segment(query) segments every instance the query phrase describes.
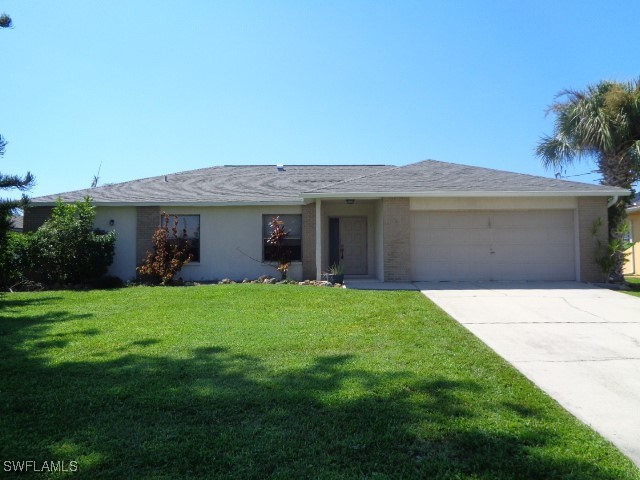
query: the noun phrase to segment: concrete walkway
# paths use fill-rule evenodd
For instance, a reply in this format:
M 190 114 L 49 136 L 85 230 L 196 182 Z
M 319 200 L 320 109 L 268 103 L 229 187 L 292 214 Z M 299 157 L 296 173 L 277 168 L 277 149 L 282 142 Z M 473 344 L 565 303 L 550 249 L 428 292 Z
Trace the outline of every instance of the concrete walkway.
M 549 283 L 417 283 L 417 288 L 577 417 L 607 438 L 640 466 L 640 298 L 575 282 Z

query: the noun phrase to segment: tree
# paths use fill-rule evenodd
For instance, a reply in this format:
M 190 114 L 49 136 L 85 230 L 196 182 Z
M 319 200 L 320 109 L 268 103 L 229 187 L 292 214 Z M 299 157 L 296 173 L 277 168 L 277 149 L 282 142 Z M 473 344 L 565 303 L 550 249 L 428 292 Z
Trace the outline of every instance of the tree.
M 632 190 L 634 184 L 640 180 L 640 79 L 626 83 L 604 81 L 587 87 L 584 91 L 565 90 L 556 95 L 556 101 L 547 111 L 555 115 L 554 131 L 552 135 L 542 137 L 536 149 L 536 153 L 545 167 L 557 169 L 585 160 L 596 161 L 597 171 L 602 175 L 601 184 Z M 620 224 L 626 218 L 625 209 L 631 197 L 621 197 L 609 210 L 609 239 L 616 242 Z M 614 279 L 621 279 L 623 258 L 619 255 L 614 273 Z
M 0 250 L 2 250 L 10 225 L 11 215 L 19 208 L 24 208 L 28 202 L 28 198 L 23 194 L 21 200 L 15 200 L 0 198 Z M 11 189 L 16 189 L 20 191 L 25 191 L 32 187 L 35 180 L 29 171 L 24 177 L 4 174 L 0 171 L 0 190 Z M 7 14 L 3 13 L 0 16 L 0 28 L 8 28 L 12 27 L 12 20 Z M 4 156 L 5 150 L 7 143 L 5 139 L 0 134 L 0 159 Z
M 5 238 L 10 226 L 11 215 L 15 212 L 16 209 L 23 208 L 28 204 L 28 197 L 23 194 L 21 199 L 16 199 L 0 198 L 0 248 Z M 23 177 L 14 175 L 4 174 L 0 171 L 0 190 L 11 189 L 16 189 L 23 192 L 31 188 L 35 182 L 33 175 L 29 172 Z M 0 158 L 4 156 L 6 142 L 0 134 Z

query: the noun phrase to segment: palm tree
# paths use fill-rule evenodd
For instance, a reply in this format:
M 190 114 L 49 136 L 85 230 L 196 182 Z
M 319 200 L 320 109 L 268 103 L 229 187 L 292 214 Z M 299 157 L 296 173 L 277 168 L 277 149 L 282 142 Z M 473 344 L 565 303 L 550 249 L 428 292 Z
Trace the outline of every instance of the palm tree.
M 594 160 L 602 177 L 601 184 L 630 189 L 640 180 L 640 79 L 626 83 L 603 81 L 582 91 L 566 90 L 556 96 L 556 101 L 547 112 L 555 114 L 554 133 L 550 136 L 543 136 L 536 149 L 536 153 L 545 167 L 559 169 L 583 160 Z M 613 232 L 620 231 L 619 226 L 625 218 L 625 209 L 631 197 L 624 197 L 609 209 L 609 227 L 610 237 L 614 236 Z M 614 273 L 614 277 L 621 277 L 622 259 L 620 255 L 618 267 Z

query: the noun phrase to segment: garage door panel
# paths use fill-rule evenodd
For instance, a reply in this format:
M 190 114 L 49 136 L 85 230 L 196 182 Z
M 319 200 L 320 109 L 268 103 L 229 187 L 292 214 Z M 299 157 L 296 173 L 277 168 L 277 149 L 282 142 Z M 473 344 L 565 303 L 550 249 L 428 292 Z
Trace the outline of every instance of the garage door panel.
M 573 210 L 548 210 L 544 211 L 431 212 L 412 212 L 412 278 L 417 281 L 462 280 L 575 280 L 575 256 Z
M 535 244 L 546 243 L 559 243 L 555 241 L 556 236 L 555 233 L 548 231 L 544 229 L 531 229 L 528 233 L 528 237 L 531 243 L 535 245 Z
M 491 245 L 465 245 L 458 248 L 454 256 L 453 255 L 454 260 L 463 261 L 467 263 L 483 263 L 489 261 L 491 256 Z
M 550 262 L 551 261 L 561 259 L 573 258 L 575 254 L 575 250 L 574 245 L 569 245 L 563 244 L 565 245 L 552 245 L 548 252 Z M 575 262 L 569 262 L 572 264 Z
M 435 246 L 420 252 L 422 258 L 423 258 L 430 263 L 436 263 L 445 262 L 449 263 L 453 261 L 452 254 L 452 249 L 448 246 Z

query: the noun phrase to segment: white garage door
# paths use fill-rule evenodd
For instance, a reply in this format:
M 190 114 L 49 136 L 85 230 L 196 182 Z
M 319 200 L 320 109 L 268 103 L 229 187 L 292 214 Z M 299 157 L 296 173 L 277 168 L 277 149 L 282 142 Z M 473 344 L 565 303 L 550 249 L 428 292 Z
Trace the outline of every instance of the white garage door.
M 412 279 L 417 281 L 512 280 L 575 280 L 575 255 L 573 210 L 547 210 L 543 211 L 494 211 L 412 212 L 411 225 Z

